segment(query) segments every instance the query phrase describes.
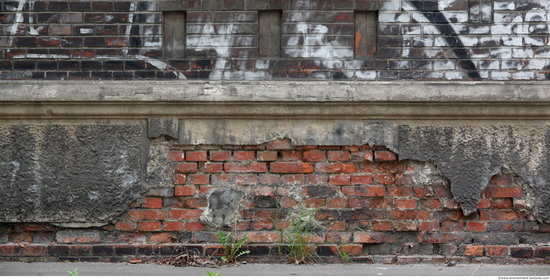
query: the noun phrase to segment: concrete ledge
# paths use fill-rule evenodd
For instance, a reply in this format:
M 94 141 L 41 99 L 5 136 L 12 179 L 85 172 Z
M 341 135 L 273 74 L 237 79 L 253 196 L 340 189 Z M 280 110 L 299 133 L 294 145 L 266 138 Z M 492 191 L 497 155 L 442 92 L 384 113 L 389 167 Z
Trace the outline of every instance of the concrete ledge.
M 0 83 L 0 118 L 143 118 L 152 117 L 213 118 L 322 119 L 340 118 L 344 119 L 425 120 L 504 120 L 545 120 L 550 118 L 550 95 L 548 82 L 523 82 L 519 83 L 501 82 L 345 82 L 295 82 L 279 81 L 245 82 L 218 82 L 96 81 L 67 82 L 63 81 L 11 81 Z

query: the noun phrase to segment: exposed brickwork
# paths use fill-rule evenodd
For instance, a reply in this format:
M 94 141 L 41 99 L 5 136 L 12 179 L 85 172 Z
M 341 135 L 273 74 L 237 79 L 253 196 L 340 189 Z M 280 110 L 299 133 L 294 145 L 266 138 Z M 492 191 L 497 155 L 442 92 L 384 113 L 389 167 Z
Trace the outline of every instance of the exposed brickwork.
M 421 175 L 421 168 L 417 169 L 418 163 L 398 160 L 398 155 L 382 147 L 360 146 L 294 146 L 286 139 L 255 146 L 173 146 L 169 152 L 174 170 L 174 196 L 149 195 L 134 203 L 130 209 L 114 223 L 99 228 L 85 229 L 66 229 L 44 224 L 2 224 L 0 230 L 0 259 L 44 258 L 48 260 L 91 261 L 119 261 L 137 258 L 150 260 L 190 249 L 210 255 L 218 249 L 216 229 L 202 222 L 201 217 L 208 206 L 208 197 L 212 190 L 236 187 L 246 193 L 244 207 L 238 214 L 237 227 L 238 237 L 248 233 L 249 260 L 274 261 L 280 241 L 280 231 L 289 226 L 291 214 L 304 209 L 316 209 L 313 216 L 319 230 L 310 239 L 319 245 L 314 248 L 319 256 L 326 261 L 338 261 L 343 250 L 356 262 L 406 263 L 455 261 L 462 262 L 523 263 L 548 263 L 550 247 L 543 245 L 548 243 L 549 227 L 534 220 L 525 206 L 526 192 L 513 174 L 502 173 L 494 176 L 484 192 L 478 212 L 466 217 L 452 197 L 446 180 L 434 180 L 427 184 L 416 183 L 416 177 Z M 181 165 L 194 167 L 181 169 Z M 218 168 L 207 168 L 213 164 Z
M 548 80 L 549 53 L 547 48 L 548 26 L 548 6 L 546 0 L 514 1 L 425 0 L 421 1 L 384 0 L 262 1 L 225 1 L 213 0 L 191 1 L 39 1 L 2 1 L 0 8 L 0 79 L 95 80 L 176 79 L 257 80 L 261 79 L 382 80 Z

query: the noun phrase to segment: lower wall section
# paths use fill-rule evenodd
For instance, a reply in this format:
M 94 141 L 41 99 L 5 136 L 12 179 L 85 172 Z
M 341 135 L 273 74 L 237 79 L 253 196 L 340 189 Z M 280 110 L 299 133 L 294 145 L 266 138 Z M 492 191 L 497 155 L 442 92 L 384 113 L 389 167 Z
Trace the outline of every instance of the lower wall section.
M 381 146 L 293 146 L 290 140 L 282 140 L 251 146 L 200 145 L 192 146 L 171 145 L 166 151 L 174 183 L 150 188 L 144 196 L 114 221 L 101 227 L 79 228 L 40 223 L 0 223 L 0 260 L 29 260 L 33 259 L 81 261 L 125 261 L 138 258 L 147 261 L 162 261 L 183 252 L 194 252 L 205 256 L 220 255 L 221 249 L 217 231 L 230 232 L 235 231 L 238 238 L 245 238 L 250 253 L 242 258 L 251 261 L 279 261 L 281 248 L 288 251 L 288 244 L 298 240 L 315 253 L 313 260 L 335 262 L 417 263 L 422 262 L 550 263 L 550 224 L 538 222 L 532 212 L 534 198 L 530 186 L 506 168 L 492 178 L 483 192 L 476 212 L 466 217 L 451 194 L 449 181 L 440 174 L 433 163 L 399 159 L 399 155 Z

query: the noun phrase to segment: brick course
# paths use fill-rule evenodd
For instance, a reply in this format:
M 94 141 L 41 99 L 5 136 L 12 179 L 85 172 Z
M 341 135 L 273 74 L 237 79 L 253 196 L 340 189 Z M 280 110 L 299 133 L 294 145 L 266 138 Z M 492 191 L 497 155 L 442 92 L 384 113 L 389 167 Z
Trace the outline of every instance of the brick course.
M 517 177 L 511 174 L 496 174 L 483 194 L 478 212 L 465 217 L 452 197 L 446 181 L 434 182 L 428 185 L 417 184 L 414 179 L 417 174 L 413 162 L 393 160 L 383 157 L 353 159 L 344 155 L 353 151 L 362 154 L 389 154 L 385 147 L 355 146 L 293 146 L 286 141 L 278 141 L 257 146 L 208 146 L 203 151 L 201 146 L 180 148 L 174 145 L 169 153 L 174 169 L 174 196 L 158 196 L 152 193 L 132 205 L 130 209 L 113 224 L 94 229 L 64 229 L 42 224 L 3 224 L 0 248 L 0 259 L 36 258 L 86 260 L 126 260 L 134 258 L 151 259 L 151 254 L 171 244 L 177 248 L 197 247 L 202 253 L 217 243 L 216 229 L 201 221 L 201 216 L 207 207 L 210 190 L 224 188 L 229 184 L 236 184 L 248 191 L 246 206 L 238 215 L 237 230 L 238 236 L 249 235 L 247 246 L 262 248 L 275 252 L 280 243 L 280 231 L 290 225 L 292 214 L 304 208 L 312 210 L 319 229 L 311 239 L 323 246 L 317 247 L 322 259 L 335 261 L 339 258 L 338 250 L 348 250 L 352 261 L 362 262 L 367 255 L 383 262 L 439 262 L 441 258 L 463 262 L 476 262 L 488 258 L 497 263 L 547 263 L 549 247 L 539 245 L 547 241 L 548 227 L 533 220 L 528 214 L 529 209 L 515 207 L 515 202 L 525 198 L 525 191 Z M 182 169 L 179 164 L 194 166 L 213 164 L 238 167 L 222 169 L 214 175 L 206 168 Z M 372 178 L 390 176 L 409 176 L 411 180 L 382 183 Z M 245 257 L 251 260 L 273 261 L 274 255 L 260 253 Z M 326 167 L 335 164 L 346 168 L 329 169 L 333 173 L 326 173 Z M 269 161 L 257 156 L 261 153 L 268 155 Z M 390 257 L 399 253 L 402 259 Z M 290 154 L 294 162 L 288 162 Z M 161 254 L 170 254 L 167 249 Z M 180 176 L 187 178 L 183 183 Z

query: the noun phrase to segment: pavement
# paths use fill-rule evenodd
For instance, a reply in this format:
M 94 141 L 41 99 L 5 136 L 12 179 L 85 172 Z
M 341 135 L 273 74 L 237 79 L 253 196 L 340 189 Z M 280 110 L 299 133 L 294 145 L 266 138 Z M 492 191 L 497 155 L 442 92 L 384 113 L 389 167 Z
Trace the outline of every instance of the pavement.
M 406 276 L 529 276 L 520 278 L 514 277 L 508 279 L 550 279 L 550 265 L 500 265 L 478 264 L 459 264 L 452 266 L 429 264 L 399 265 L 369 264 L 326 264 L 304 265 L 270 264 L 242 264 L 216 268 L 194 267 L 177 267 L 166 265 L 146 264 L 110 263 L 62 263 L 40 262 L 29 263 L 21 262 L 0 262 L 0 279 L 4 279 L 4 276 L 69 276 L 69 271 L 77 270 L 79 276 L 206 276 L 210 273 L 217 273 L 221 276 Z M 502 277 L 498 279 L 507 279 Z

